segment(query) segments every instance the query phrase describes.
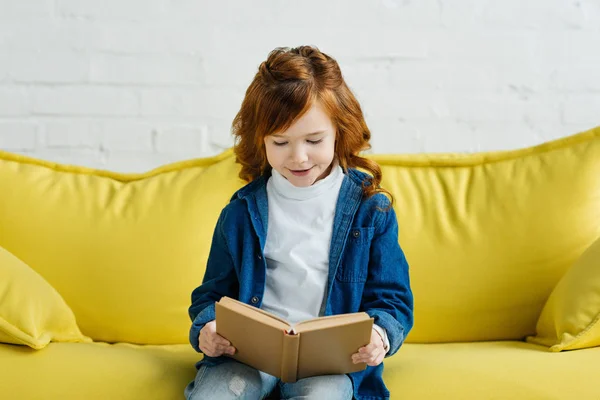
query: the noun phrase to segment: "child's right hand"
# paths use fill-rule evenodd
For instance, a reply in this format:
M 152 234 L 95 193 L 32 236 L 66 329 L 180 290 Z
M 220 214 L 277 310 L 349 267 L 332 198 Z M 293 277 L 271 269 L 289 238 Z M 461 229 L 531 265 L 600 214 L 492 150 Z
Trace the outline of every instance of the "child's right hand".
M 217 357 L 226 354 L 231 355 L 235 354 L 235 349 L 229 341 L 216 333 L 216 321 L 214 320 L 205 324 L 205 325 L 201 330 L 199 336 L 199 346 L 204 354 L 210 357 Z

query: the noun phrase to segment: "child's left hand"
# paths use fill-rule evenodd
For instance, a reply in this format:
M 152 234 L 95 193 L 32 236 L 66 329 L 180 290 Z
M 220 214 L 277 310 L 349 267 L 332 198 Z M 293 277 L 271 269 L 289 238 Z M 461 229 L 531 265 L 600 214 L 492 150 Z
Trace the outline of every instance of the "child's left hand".
M 373 329 L 371 333 L 371 338 L 369 344 L 359 349 L 358 352 L 352 355 L 352 359 L 355 364 L 363 362 L 367 363 L 368 366 L 376 366 L 380 364 L 383 360 L 385 356 L 386 352 L 384 348 L 384 344 L 382 339 L 380 335 Z

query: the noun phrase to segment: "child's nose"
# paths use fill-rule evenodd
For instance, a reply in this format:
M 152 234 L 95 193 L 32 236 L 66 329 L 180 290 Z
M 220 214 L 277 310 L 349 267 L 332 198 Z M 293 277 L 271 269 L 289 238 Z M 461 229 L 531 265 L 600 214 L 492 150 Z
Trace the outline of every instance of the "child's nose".
M 294 149 L 291 156 L 292 162 L 299 164 L 304 162 L 308 160 L 308 156 L 306 151 L 299 146 L 298 147 Z

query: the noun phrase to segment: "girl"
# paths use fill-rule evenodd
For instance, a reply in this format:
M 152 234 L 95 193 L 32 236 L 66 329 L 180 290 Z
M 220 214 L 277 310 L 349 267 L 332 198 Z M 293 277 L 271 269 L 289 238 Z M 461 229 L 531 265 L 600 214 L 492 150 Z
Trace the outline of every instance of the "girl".
M 276 48 L 261 65 L 231 126 L 236 139 L 234 151 L 241 168 L 240 177 L 250 183 L 235 193 L 218 219 L 202 285 L 192 292 L 190 343 L 205 356 L 197 365 L 197 377 L 185 389 L 186 399 L 262 399 L 277 388 L 283 398 L 340 399 L 386 399 L 390 396 L 382 380 L 383 358 L 397 352 L 413 324 L 413 298 L 409 283 L 408 265 L 398 242 L 398 227 L 390 193 L 379 187 L 382 172 L 376 163 L 359 156 L 359 152 L 369 148 L 370 133 L 357 100 L 346 85 L 337 62 L 314 47 L 304 46 L 296 48 Z M 319 316 L 364 311 L 375 319 L 370 343 L 351 357 L 355 363 L 367 362 L 367 370 L 346 375 L 319 376 L 288 383 L 224 356 L 236 351 L 226 339 L 216 334 L 214 304 L 223 296 L 228 296 L 276 314 L 293 323 Z M 370 173 L 359 172 L 357 166 Z

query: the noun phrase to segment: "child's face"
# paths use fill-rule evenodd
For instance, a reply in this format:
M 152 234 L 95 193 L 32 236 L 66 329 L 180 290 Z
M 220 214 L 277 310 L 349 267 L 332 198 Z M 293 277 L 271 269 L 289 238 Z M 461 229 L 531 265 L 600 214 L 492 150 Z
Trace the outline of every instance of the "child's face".
M 267 159 L 271 167 L 277 171 L 296 187 L 308 187 L 329 174 L 331 165 L 334 158 L 335 138 L 335 129 L 330 118 L 319 104 L 315 103 L 306 113 L 285 131 L 264 137 Z

